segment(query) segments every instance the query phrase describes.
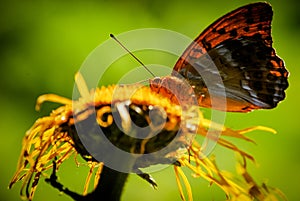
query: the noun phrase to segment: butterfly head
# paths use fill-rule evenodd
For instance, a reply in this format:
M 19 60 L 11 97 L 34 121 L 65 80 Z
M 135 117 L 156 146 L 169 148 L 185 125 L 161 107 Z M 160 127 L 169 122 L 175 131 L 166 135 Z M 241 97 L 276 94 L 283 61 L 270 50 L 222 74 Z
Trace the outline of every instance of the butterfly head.
M 196 95 L 193 86 L 192 86 L 184 79 L 179 78 L 174 76 L 167 76 L 163 77 L 156 77 L 152 79 L 150 79 L 150 86 L 151 90 L 165 97 L 168 97 L 173 103 L 187 106 L 190 105 L 198 105 Z

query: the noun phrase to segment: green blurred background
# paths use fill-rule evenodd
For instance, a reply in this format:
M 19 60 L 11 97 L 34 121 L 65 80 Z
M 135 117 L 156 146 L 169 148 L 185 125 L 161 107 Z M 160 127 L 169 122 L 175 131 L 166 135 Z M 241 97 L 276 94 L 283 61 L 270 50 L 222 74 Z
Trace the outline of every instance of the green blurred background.
M 25 132 L 39 116 L 46 115 L 59 105 L 47 103 L 39 113 L 34 110 L 35 101 L 38 96 L 45 93 L 54 93 L 68 97 L 72 97 L 73 77 L 89 53 L 102 42 L 108 39 L 109 32 L 117 34 L 134 29 L 154 27 L 172 30 L 194 38 L 207 26 L 220 16 L 240 6 L 253 2 L 248 0 L 238 1 L 211 0 L 207 1 L 162 1 L 158 0 L 144 1 L 60 1 L 56 0 L 42 1 L 20 1 L 13 0 L 0 3 L 0 62 L 1 82 L 0 116 L 1 139 L 0 154 L 1 158 L 0 167 L 0 196 L 2 201 L 20 200 L 19 195 L 20 183 L 16 184 L 12 190 L 7 190 L 7 186 L 15 170 L 21 146 L 21 141 Z M 279 134 L 275 135 L 264 132 L 253 132 L 250 136 L 256 141 L 257 145 L 251 144 L 241 141 L 237 141 L 238 145 L 255 156 L 257 164 L 249 164 L 249 168 L 258 182 L 265 182 L 282 190 L 290 200 L 299 200 L 300 163 L 299 156 L 300 151 L 299 118 L 299 105 L 300 71 L 298 67 L 300 62 L 299 51 L 300 22 L 299 1 L 269 1 L 274 8 L 273 33 L 274 46 L 279 54 L 285 61 L 287 67 L 291 74 L 289 80 L 290 86 L 287 92 L 287 98 L 275 109 L 267 111 L 257 111 L 246 114 L 227 114 L 226 125 L 235 128 L 241 128 L 257 125 L 262 125 L 275 128 Z M 169 168 L 153 174 L 159 186 L 158 190 L 154 190 L 145 182 L 134 175 L 130 176 L 123 195 L 123 200 L 180 200 L 172 168 Z M 81 193 L 88 169 L 84 167 L 76 168 L 71 158 L 61 169 L 58 173 L 62 182 L 69 188 Z M 190 178 L 193 188 L 194 200 L 224 200 L 226 196 L 216 187 L 208 187 L 208 183 L 201 179 Z M 54 200 L 63 201 L 71 199 L 61 194 L 41 180 L 34 200 L 50 201 Z M 219 164 L 230 169 L 235 169 L 231 159 L 227 159 L 226 151 L 218 146 L 215 151 L 216 156 L 220 156 Z M 117 70 L 111 71 L 106 84 L 114 83 L 114 76 L 122 76 L 127 70 L 122 64 Z M 153 57 L 144 53 L 140 59 L 149 62 Z M 176 58 L 169 63 L 171 67 L 176 62 Z

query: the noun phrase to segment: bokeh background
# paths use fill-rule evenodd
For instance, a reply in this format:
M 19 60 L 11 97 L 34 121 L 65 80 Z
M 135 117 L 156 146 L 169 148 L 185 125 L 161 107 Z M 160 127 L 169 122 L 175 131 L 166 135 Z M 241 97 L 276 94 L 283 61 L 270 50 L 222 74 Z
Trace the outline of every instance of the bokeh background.
M 0 7 L 0 118 L 1 137 L 0 144 L 0 199 L 5 201 L 20 200 L 19 195 L 20 183 L 16 184 L 12 190 L 8 190 L 7 186 L 15 170 L 21 146 L 21 142 L 25 132 L 37 118 L 47 114 L 59 105 L 46 103 L 41 112 L 34 111 L 35 100 L 38 96 L 45 93 L 54 93 L 71 98 L 73 85 L 73 76 L 87 56 L 93 49 L 108 38 L 109 33 L 117 34 L 134 29 L 145 28 L 158 28 L 169 29 L 186 35 L 192 38 L 196 37 L 202 30 L 220 16 L 240 6 L 253 2 L 248 0 L 236 1 L 211 0 L 207 1 L 162 1 L 158 0 L 136 1 L 83 1 L 75 0 L 21 1 L 11 0 L 6 2 L 1 0 Z M 264 132 L 254 132 L 249 135 L 256 141 L 256 145 L 237 140 L 238 145 L 255 156 L 257 164 L 249 164 L 250 171 L 255 177 L 257 182 L 265 182 L 282 190 L 289 200 L 299 200 L 300 163 L 299 156 L 300 151 L 299 116 L 300 61 L 299 52 L 300 22 L 299 1 L 295 0 L 280 1 L 270 0 L 274 10 L 273 29 L 274 46 L 279 54 L 285 61 L 287 67 L 291 74 L 289 80 L 290 86 L 287 91 L 287 98 L 276 109 L 265 111 L 255 111 L 248 114 L 227 114 L 226 125 L 233 128 L 241 128 L 257 125 L 263 125 L 277 129 L 277 135 Z M 154 190 L 144 181 L 134 175 L 130 176 L 123 195 L 123 200 L 180 200 L 172 168 L 171 167 L 151 175 L 156 179 L 159 186 L 158 190 Z M 60 181 L 72 190 L 82 192 L 87 171 L 87 167 L 76 168 L 72 158 L 59 170 Z M 194 179 L 189 177 L 193 186 L 194 200 L 225 200 L 225 195 L 215 186 L 209 187 L 208 183 L 201 179 Z M 52 201 L 53 200 L 62 201 L 71 200 L 60 193 L 41 180 L 34 200 Z M 104 84 L 112 84 L 115 79 L 128 71 L 127 64 L 138 65 L 129 58 L 125 63 L 110 71 Z M 218 147 L 214 153 L 219 159 L 219 165 L 234 170 L 234 166 L 224 150 Z M 153 56 L 148 52 L 140 55 L 145 63 L 149 62 Z M 175 57 L 169 64 L 171 68 L 176 61 Z

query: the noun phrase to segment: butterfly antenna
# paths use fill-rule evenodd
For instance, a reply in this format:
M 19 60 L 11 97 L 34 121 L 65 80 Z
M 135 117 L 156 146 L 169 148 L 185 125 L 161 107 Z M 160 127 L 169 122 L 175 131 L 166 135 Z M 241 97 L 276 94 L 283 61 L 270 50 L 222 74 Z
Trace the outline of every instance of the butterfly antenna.
M 142 61 L 138 59 L 135 55 L 124 46 L 113 34 L 110 34 L 110 37 L 113 39 L 124 49 L 137 61 L 150 73 L 153 77 L 157 77 L 142 63 Z

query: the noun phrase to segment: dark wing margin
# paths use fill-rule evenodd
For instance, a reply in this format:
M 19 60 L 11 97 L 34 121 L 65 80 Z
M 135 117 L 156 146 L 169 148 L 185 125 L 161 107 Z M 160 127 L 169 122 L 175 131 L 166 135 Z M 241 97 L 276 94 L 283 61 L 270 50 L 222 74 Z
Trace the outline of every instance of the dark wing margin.
M 251 111 L 253 109 L 266 108 L 270 109 L 276 107 L 278 102 L 285 98 L 285 90 L 288 86 L 288 72 L 285 67 L 283 60 L 278 57 L 272 46 L 271 28 L 271 24 L 273 13 L 271 4 L 260 2 L 247 5 L 236 9 L 220 18 L 202 32 L 184 52 L 175 65 L 172 75 L 175 76 L 177 72 L 186 78 L 199 94 L 205 94 L 207 90 L 206 85 L 201 77 L 198 64 L 202 58 L 209 56 L 214 63 L 222 78 L 225 87 L 226 93 L 228 111 L 241 112 Z M 217 74 L 209 66 L 203 67 L 208 73 Z M 209 106 L 209 96 L 214 94 L 207 94 L 205 107 Z M 212 92 L 218 92 L 218 88 L 215 86 Z M 202 101 L 206 99 L 202 97 Z
M 174 68 L 175 71 L 179 71 L 183 68 L 188 64 L 192 65 L 192 61 L 198 58 L 205 53 L 211 49 L 214 48 L 224 41 L 228 39 L 237 39 L 244 36 L 252 36 L 257 33 L 261 34 L 263 39 L 268 46 L 272 46 L 271 29 L 271 24 L 273 13 L 271 5 L 263 2 L 249 4 L 248 5 L 241 7 L 225 15 L 217 20 L 204 30 L 184 52 L 175 65 Z

